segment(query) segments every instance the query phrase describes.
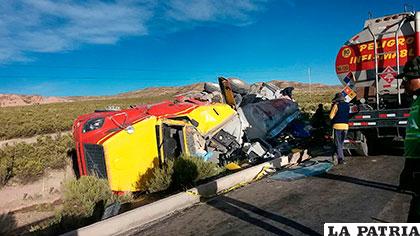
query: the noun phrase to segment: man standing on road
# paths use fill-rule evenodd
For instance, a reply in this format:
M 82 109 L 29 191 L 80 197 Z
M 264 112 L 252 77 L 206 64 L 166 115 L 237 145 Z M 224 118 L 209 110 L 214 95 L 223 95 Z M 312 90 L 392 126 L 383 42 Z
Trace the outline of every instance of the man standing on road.
M 313 128 L 324 128 L 325 130 L 326 122 L 326 116 L 322 102 L 321 104 L 319 104 L 317 109 L 312 117 L 312 124 Z
M 327 124 L 326 119 L 327 117 L 324 109 L 323 104 L 318 104 L 318 108 L 314 114 L 311 119 L 313 137 L 315 142 L 319 144 L 323 144 L 325 135 L 327 130 Z
M 412 60 L 407 62 L 402 73 L 398 77 L 403 79 L 403 85 L 407 93 L 414 96 L 417 96 L 411 107 L 406 130 L 406 136 L 404 142 L 405 165 L 400 177 L 400 189 L 408 190 L 414 192 L 414 196 L 411 204 L 408 222 L 420 222 L 420 113 L 420 57 L 417 57 Z
M 349 113 L 350 108 L 348 103 L 346 102 L 342 93 L 337 93 L 332 101 L 332 107 L 329 115 L 332 124 L 335 148 L 333 155 L 333 162 L 336 162 L 334 157 L 337 153 L 338 164 L 345 164 L 344 157 L 343 149 L 344 145 L 344 141 L 346 137 L 348 129 Z

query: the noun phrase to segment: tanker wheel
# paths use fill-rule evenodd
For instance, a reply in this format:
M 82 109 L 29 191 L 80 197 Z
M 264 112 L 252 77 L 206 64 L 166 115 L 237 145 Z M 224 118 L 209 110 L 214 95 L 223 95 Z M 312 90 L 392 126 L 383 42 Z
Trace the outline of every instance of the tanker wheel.
M 356 133 L 357 140 L 360 141 L 360 142 L 356 149 L 353 149 L 354 155 L 363 156 L 368 156 L 369 152 L 367 151 L 369 150 L 368 145 L 367 139 L 365 135 L 362 132 L 358 131 Z

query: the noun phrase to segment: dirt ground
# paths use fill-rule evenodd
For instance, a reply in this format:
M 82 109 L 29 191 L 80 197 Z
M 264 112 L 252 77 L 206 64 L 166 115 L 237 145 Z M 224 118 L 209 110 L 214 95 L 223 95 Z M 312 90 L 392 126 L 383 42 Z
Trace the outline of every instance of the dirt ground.
M 287 182 L 266 178 L 224 195 L 213 198 L 184 211 L 177 213 L 166 219 L 155 223 L 149 226 L 136 229 L 130 232 L 131 235 L 270 235 L 323 235 L 323 224 L 335 222 L 406 222 L 411 199 L 411 195 L 400 193 L 396 190 L 404 161 L 403 157 L 393 156 L 376 156 L 374 157 L 351 157 L 346 165 L 337 166 L 327 173 L 320 176 L 313 177 Z
M 51 170 L 48 174 L 38 181 L 24 185 L 15 184 L 12 182 L 0 189 L 0 225 L 7 223 L 9 230 L 15 229 L 47 218 L 53 216 L 55 212 L 55 208 L 59 203 L 62 197 L 61 188 L 62 183 L 67 180 L 74 177 L 72 166 L 67 166 L 65 170 Z

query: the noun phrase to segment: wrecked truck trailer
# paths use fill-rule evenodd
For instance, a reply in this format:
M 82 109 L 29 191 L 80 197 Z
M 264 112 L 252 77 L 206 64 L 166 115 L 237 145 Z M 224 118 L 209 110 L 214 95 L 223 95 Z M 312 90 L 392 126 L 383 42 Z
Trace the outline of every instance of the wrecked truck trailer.
M 82 175 L 94 175 L 108 180 L 110 186 L 113 191 L 140 191 L 139 183 L 140 178 L 148 178 L 147 174 L 151 169 L 159 167 L 168 159 L 188 155 L 195 156 L 224 165 L 234 161 L 241 160 L 252 162 L 268 158 L 279 157 L 281 153 L 274 140 L 289 123 L 296 118 L 299 112 L 297 104 L 289 97 L 283 97 L 279 88 L 265 83 L 249 86 L 237 79 L 229 79 L 219 78 L 219 84 L 206 83 L 202 92 L 175 97 L 173 101 L 165 101 L 155 104 L 133 106 L 129 109 L 119 110 L 104 110 L 80 116 L 75 121 L 73 127 L 73 134 L 76 144 L 76 149 L 79 172 Z

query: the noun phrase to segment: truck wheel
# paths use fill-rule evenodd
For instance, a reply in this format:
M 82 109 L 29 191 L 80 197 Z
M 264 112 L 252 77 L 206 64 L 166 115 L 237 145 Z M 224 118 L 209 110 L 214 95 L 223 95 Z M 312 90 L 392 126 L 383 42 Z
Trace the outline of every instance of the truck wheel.
M 357 131 L 356 136 L 358 141 L 360 141 L 360 142 L 356 149 L 353 149 L 355 155 L 362 156 L 368 156 L 368 147 L 367 140 L 365 135 L 359 131 Z

